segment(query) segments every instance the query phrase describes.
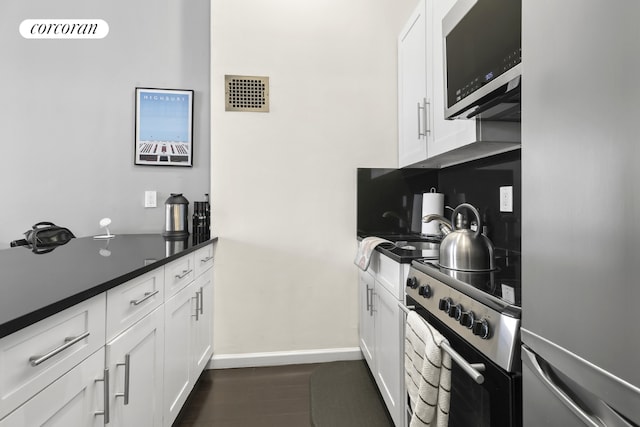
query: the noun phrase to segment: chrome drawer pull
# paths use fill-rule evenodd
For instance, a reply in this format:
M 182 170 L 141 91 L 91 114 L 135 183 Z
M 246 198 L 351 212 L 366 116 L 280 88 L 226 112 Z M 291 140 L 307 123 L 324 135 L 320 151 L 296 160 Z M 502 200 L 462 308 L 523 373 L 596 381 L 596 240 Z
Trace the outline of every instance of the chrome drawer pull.
M 183 270 L 182 274 L 178 275 L 175 275 L 175 278 L 178 279 L 182 279 L 192 272 L 194 270 L 190 269 L 188 270 Z
M 205 263 L 213 259 L 215 257 L 211 256 L 207 256 L 206 258 L 199 260 L 202 262 L 200 263 Z
M 86 332 L 78 337 L 71 337 L 65 338 L 65 343 L 59 347 L 44 355 L 39 355 L 30 357 L 29 360 L 30 364 L 34 367 L 39 365 L 47 360 L 63 351 L 86 338 L 90 335 L 90 332 Z
M 104 425 L 108 424 L 110 420 L 109 417 L 109 369 L 105 367 L 104 372 L 104 379 L 96 379 L 95 382 L 103 381 L 103 389 L 104 411 L 98 411 L 94 412 L 94 416 L 103 415 L 104 417 Z
M 200 287 L 199 294 L 199 312 L 202 316 L 203 312 L 203 287 Z
M 136 306 L 147 300 L 152 297 L 159 293 L 159 290 L 156 290 L 152 292 L 145 292 L 143 297 L 141 299 L 137 300 L 132 300 L 131 299 L 130 304 Z
M 196 296 L 191 298 L 192 300 L 196 300 L 196 305 L 195 314 L 192 314 L 191 317 L 195 317 L 197 322 L 198 320 L 199 322 L 199 311 L 198 307 L 199 305 L 199 295 L 196 291 Z
M 130 354 L 125 354 L 125 362 L 123 363 L 116 364 L 116 366 L 125 366 L 124 381 L 124 393 L 115 393 L 115 397 L 124 397 L 124 405 L 129 405 L 130 375 Z

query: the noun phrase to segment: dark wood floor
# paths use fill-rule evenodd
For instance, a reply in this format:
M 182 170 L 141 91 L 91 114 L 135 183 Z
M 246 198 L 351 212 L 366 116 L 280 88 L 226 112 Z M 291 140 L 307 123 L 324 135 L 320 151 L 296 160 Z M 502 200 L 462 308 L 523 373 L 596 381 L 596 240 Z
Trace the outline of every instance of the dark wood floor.
M 174 427 L 248 427 L 252 426 L 271 427 L 311 427 L 310 412 L 309 377 L 318 364 L 233 369 L 208 370 L 204 372 L 184 408 L 174 423 Z

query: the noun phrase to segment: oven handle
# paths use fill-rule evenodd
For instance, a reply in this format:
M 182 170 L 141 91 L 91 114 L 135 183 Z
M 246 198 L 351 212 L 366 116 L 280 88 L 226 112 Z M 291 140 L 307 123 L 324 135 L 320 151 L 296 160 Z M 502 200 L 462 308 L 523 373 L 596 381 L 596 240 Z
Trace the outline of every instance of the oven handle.
M 451 358 L 455 362 L 478 384 L 484 384 L 484 377 L 481 372 L 485 370 L 486 366 L 482 363 L 478 363 L 472 364 L 468 362 L 449 345 L 448 342 L 441 342 L 440 346 Z M 401 310 L 407 314 L 411 311 L 415 310 L 415 306 L 406 306 L 402 303 L 398 303 Z

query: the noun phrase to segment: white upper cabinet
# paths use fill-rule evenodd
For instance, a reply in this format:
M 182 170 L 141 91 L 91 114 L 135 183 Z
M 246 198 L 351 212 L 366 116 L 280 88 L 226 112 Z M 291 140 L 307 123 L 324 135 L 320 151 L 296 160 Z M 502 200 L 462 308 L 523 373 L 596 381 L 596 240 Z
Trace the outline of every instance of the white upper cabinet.
M 398 86 L 399 102 L 398 106 L 399 134 L 399 148 L 398 152 L 399 166 L 403 167 L 425 159 L 427 155 L 427 143 L 432 137 L 432 133 L 429 128 L 428 113 L 431 101 L 431 89 L 427 84 L 427 74 L 430 69 L 431 49 L 428 25 L 428 15 L 427 6 L 431 3 L 422 0 L 407 22 L 398 39 Z
M 398 92 L 399 136 L 398 149 L 399 167 L 443 167 L 515 149 L 520 146 L 520 122 L 483 121 L 473 119 L 459 120 L 445 120 L 445 101 L 442 20 L 457 0 L 422 0 L 398 37 Z

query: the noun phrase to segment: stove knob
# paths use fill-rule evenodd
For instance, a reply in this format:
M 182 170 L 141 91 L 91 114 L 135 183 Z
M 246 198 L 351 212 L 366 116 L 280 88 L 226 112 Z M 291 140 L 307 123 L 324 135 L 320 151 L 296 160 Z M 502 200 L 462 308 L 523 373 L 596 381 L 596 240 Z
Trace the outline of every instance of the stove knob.
M 407 278 L 406 283 L 407 287 L 408 287 L 412 289 L 415 289 L 419 286 L 418 281 L 416 277 L 412 276 Z
M 463 311 L 463 307 L 459 304 L 454 304 L 456 305 L 451 306 L 448 315 L 458 321 L 460 320 Z
M 475 322 L 475 316 L 473 312 L 471 311 L 464 311 L 466 312 L 462 312 L 459 321 L 462 326 L 464 326 L 469 329 L 472 329 Z
M 482 319 L 474 322 L 472 329 L 473 334 L 479 336 L 483 339 L 488 339 L 490 335 L 490 330 L 488 322 L 486 319 Z
M 453 303 L 451 299 L 447 297 L 445 298 L 441 298 L 439 301 L 438 308 L 443 311 L 449 313 L 450 308 Z
M 432 291 L 430 286 L 428 285 L 422 285 L 424 286 L 420 286 L 418 290 L 419 295 L 421 295 L 425 298 L 430 298 L 432 295 Z

